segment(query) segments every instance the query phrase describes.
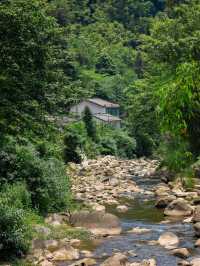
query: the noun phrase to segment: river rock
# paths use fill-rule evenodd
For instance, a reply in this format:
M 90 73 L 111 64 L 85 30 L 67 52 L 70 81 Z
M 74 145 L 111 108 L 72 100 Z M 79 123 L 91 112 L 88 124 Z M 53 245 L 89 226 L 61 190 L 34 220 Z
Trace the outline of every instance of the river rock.
M 44 245 L 47 250 L 51 252 L 52 252 L 56 251 L 59 247 L 59 242 L 55 240 L 46 240 L 45 242 L 44 240 Z
M 174 233 L 170 232 L 167 232 L 163 234 L 159 237 L 158 242 L 159 244 L 167 249 L 173 249 L 177 247 L 179 243 L 179 239 Z
M 130 264 L 130 266 L 156 266 L 157 264 L 155 259 L 150 259 L 148 260 L 144 260 L 141 262 L 135 262 Z
M 165 215 L 170 216 L 180 217 L 181 216 L 190 216 L 192 214 L 193 210 L 191 206 L 183 199 L 177 199 L 173 201 L 166 207 L 166 208 L 164 212 Z
M 194 211 L 193 220 L 193 222 L 200 222 L 200 206 L 197 206 Z
M 71 239 L 70 242 L 69 242 L 72 247 L 78 248 L 81 244 L 81 240 L 79 239 Z
M 196 239 L 195 246 L 196 247 L 200 247 L 200 239 L 198 239 L 197 241 Z
M 186 259 L 187 258 L 190 256 L 190 253 L 187 248 L 181 248 L 177 249 L 174 249 L 171 253 L 171 254 L 180 258 Z
M 105 212 L 106 209 L 105 206 L 98 204 L 94 205 L 93 204 L 92 208 L 94 211 L 101 212 Z
M 178 266 L 191 266 L 193 265 L 189 262 L 185 260 L 180 261 L 178 262 Z
M 81 253 L 82 257 L 90 258 L 94 257 L 94 255 L 91 251 L 87 250 L 81 250 Z
M 111 178 L 109 183 L 111 183 L 109 184 L 113 187 L 115 187 L 119 185 L 119 180 L 116 178 Z
M 196 258 L 192 260 L 191 263 L 192 266 L 200 266 L 200 258 Z
M 116 208 L 118 212 L 119 212 L 123 213 L 128 211 L 128 207 L 125 205 L 118 205 L 120 206 L 116 206 L 118 207 Z
M 85 211 L 81 211 L 79 212 L 73 213 L 70 218 L 70 222 L 73 226 L 78 227 L 82 227 L 87 229 L 93 233 L 95 235 L 105 236 L 106 235 L 116 235 L 120 234 L 122 229 L 120 223 L 120 221 L 118 217 L 112 214 L 99 212 L 93 211 L 94 212 Z
M 129 266 L 130 264 L 128 263 L 128 259 L 126 255 L 125 257 L 125 255 L 121 253 L 118 253 L 116 254 L 111 257 L 107 259 L 101 264 L 99 265 L 102 266 Z
M 161 185 L 157 187 L 155 191 L 155 194 L 157 197 L 168 196 L 169 191 L 170 193 L 170 188 L 168 186 L 164 185 Z
M 193 227 L 195 231 L 195 235 L 198 237 L 200 237 L 200 222 L 199 222 L 195 224 L 194 225 Z
M 66 261 L 75 260 L 79 259 L 79 251 L 70 246 L 65 246 L 65 247 L 59 250 L 54 252 L 53 255 L 53 261 Z
M 176 197 L 172 195 L 166 195 L 168 196 L 163 196 L 157 199 L 155 206 L 158 208 L 166 208 L 172 201 L 176 200 Z
M 89 266 L 96 265 L 96 260 L 91 258 L 86 258 L 82 259 L 73 263 L 73 264 L 68 265 L 70 266 Z
M 42 261 L 39 265 L 40 266 L 54 266 L 54 264 L 47 260 Z
M 128 233 L 142 234 L 151 232 L 151 229 L 136 227 L 128 231 Z

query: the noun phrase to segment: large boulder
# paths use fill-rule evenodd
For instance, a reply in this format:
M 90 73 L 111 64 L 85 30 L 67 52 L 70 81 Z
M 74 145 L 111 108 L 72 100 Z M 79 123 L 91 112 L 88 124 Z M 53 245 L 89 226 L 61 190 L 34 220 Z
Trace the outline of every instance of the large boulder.
M 164 212 L 165 215 L 170 216 L 180 217 L 181 216 L 190 216 L 192 214 L 193 210 L 191 206 L 183 199 L 177 199 L 173 201 L 166 207 L 166 208 Z
M 179 243 L 179 239 L 174 233 L 170 232 L 167 232 L 163 234 L 159 237 L 158 242 L 159 244 L 167 249 L 173 249 L 177 247 Z
M 116 216 L 112 214 L 94 211 L 91 212 L 87 211 L 79 211 L 81 212 L 76 212 L 72 214 L 70 218 L 70 222 L 73 226 L 78 227 L 82 227 L 87 229 L 93 233 L 93 234 L 102 236 L 111 235 L 115 235 L 120 234 L 122 229 L 120 223 L 119 218 Z
M 130 264 L 129 265 L 127 256 L 123 255 L 125 254 L 118 253 L 109 258 L 104 261 L 100 266 L 129 266 Z
M 194 211 L 193 218 L 193 222 L 200 222 L 200 206 L 197 206 Z

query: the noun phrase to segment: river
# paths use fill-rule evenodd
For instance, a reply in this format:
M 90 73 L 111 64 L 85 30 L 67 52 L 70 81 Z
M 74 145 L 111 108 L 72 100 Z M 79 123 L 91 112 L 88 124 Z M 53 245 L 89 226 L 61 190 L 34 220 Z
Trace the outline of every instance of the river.
M 200 255 L 200 249 L 195 249 L 194 246 L 195 241 L 193 229 L 191 224 L 177 221 L 176 222 L 164 223 L 165 219 L 163 211 L 154 207 L 155 199 L 150 195 L 133 195 L 125 195 L 122 199 L 122 203 L 125 203 L 129 205 L 129 210 L 125 213 L 119 214 L 113 206 L 107 206 L 107 210 L 120 218 L 123 230 L 121 235 L 105 239 L 101 244 L 94 248 L 95 257 L 100 258 L 110 256 L 116 252 L 128 252 L 129 262 L 136 262 L 145 259 L 155 258 L 158 266 L 177 266 L 177 264 L 180 259 L 170 254 L 171 252 L 158 245 L 154 245 L 150 244 L 153 240 L 157 240 L 161 234 L 168 231 L 174 233 L 179 237 L 180 241 L 179 247 L 185 247 L 189 249 L 192 255 L 191 259 Z M 156 179 L 146 179 L 138 177 L 136 178 L 133 177 L 134 181 L 142 188 L 151 192 L 156 184 L 160 181 Z M 151 229 L 150 232 L 141 234 L 129 233 L 127 231 L 136 227 Z M 98 260 L 99 266 L 103 259 Z

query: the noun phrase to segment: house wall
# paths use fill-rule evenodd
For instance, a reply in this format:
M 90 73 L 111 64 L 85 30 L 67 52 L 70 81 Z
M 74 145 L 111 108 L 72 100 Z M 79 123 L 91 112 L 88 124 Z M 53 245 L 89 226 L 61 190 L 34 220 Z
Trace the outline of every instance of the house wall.
M 86 106 L 90 108 L 91 113 L 94 114 L 106 113 L 106 108 L 95 104 L 87 101 L 82 101 L 82 102 L 72 107 L 70 110 L 72 113 L 77 113 L 81 115 L 84 110 Z

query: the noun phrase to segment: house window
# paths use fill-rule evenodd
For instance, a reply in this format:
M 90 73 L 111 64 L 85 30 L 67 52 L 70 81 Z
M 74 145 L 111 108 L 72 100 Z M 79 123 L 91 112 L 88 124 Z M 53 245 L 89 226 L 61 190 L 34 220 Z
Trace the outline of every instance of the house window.
M 111 115 L 116 116 L 118 117 L 119 115 L 119 108 L 106 108 L 106 113 Z

